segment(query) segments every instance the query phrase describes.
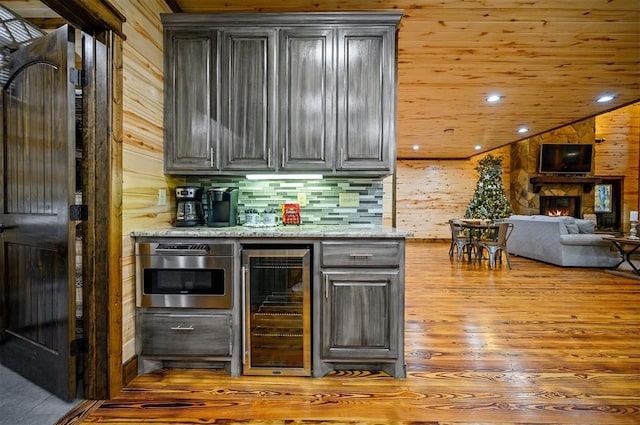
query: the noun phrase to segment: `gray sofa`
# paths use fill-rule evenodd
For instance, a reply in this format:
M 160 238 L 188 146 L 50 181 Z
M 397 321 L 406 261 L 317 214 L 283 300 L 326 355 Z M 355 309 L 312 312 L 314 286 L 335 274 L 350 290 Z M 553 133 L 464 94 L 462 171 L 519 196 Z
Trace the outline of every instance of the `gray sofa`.
M 504 220 L 514 224 L 513 231 L 508 240 L 507 245 L 508 253 L 561 266 L 574 267 L 612 267 L 619 263 L 620 257 L 610 242 L 605 240 L 612 235 L 594 234 L 595 223 L 588 220 L 582 220 L 571 217 L 552 217 L 540 215 L 514 215 Z

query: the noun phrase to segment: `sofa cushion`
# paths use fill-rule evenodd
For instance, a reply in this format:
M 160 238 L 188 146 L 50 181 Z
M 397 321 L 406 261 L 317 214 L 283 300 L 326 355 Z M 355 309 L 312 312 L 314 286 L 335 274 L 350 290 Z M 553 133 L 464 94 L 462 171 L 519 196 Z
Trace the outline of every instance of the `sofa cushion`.
M 569 234 L 577 234 L 581 233 L 579 228 L 577 224 L 565 224 L 566 228 Z
M 581 245 L 604 246 L 610 246 L 610 242 L 606 241 L 607 237 L 599 234 L 566 234 L 560 236 L 560 240 L 562 245 L 572 245 L 576 246 Z
M 588 234 L 593 234 L 595 231 L 596 223 L 590 220 L 576 219 L 575 222 L 579 230 L 579 233 Z

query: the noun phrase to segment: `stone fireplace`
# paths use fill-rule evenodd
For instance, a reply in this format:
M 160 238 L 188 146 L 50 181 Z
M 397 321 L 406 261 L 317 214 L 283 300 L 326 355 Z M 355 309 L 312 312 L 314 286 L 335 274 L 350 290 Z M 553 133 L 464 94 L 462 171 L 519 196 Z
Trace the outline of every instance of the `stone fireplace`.
M 540 196 L 540 215 L 559 216 L 571 216 L 577 218 L 581 218 L 581 196 Z

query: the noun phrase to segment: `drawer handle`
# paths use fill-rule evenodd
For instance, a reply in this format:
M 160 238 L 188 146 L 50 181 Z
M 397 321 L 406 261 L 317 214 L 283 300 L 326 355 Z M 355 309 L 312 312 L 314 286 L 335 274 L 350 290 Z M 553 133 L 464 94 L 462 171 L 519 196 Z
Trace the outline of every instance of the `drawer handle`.
M 180 325 L 179 325 L 175 327 L 171 327 L 170 329 L 176 331 L 193 331 L 194 329 L 193 325 L 189 325 L 188 327 L 183 327 Z
M 373 256 L 373 254 L 367 253 L 352 253 L 351 252 L 350 257 L 355 258 L 368 258 Z

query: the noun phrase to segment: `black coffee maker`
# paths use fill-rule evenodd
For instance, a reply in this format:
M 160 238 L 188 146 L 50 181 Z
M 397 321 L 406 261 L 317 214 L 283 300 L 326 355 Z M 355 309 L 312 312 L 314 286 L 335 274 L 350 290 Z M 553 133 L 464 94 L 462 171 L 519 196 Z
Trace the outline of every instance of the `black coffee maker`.
M 177 208 L 175 226 L 180 227 L 190 227 L 204 225 L 205 221 L 204 211 L 202 201 L 203 190 L 201 187 L 189 186 L 176 187 L 176 200 Z
M 227 227 L 236 226 L 237 222 L 237 215 L 238 189 L 233 187 L 225 188 L 216 187 L 214 188 L 208 189 L 207 194 L 208 200 L 207 204 L 208 210 L 207 225 L 211 227 Z

